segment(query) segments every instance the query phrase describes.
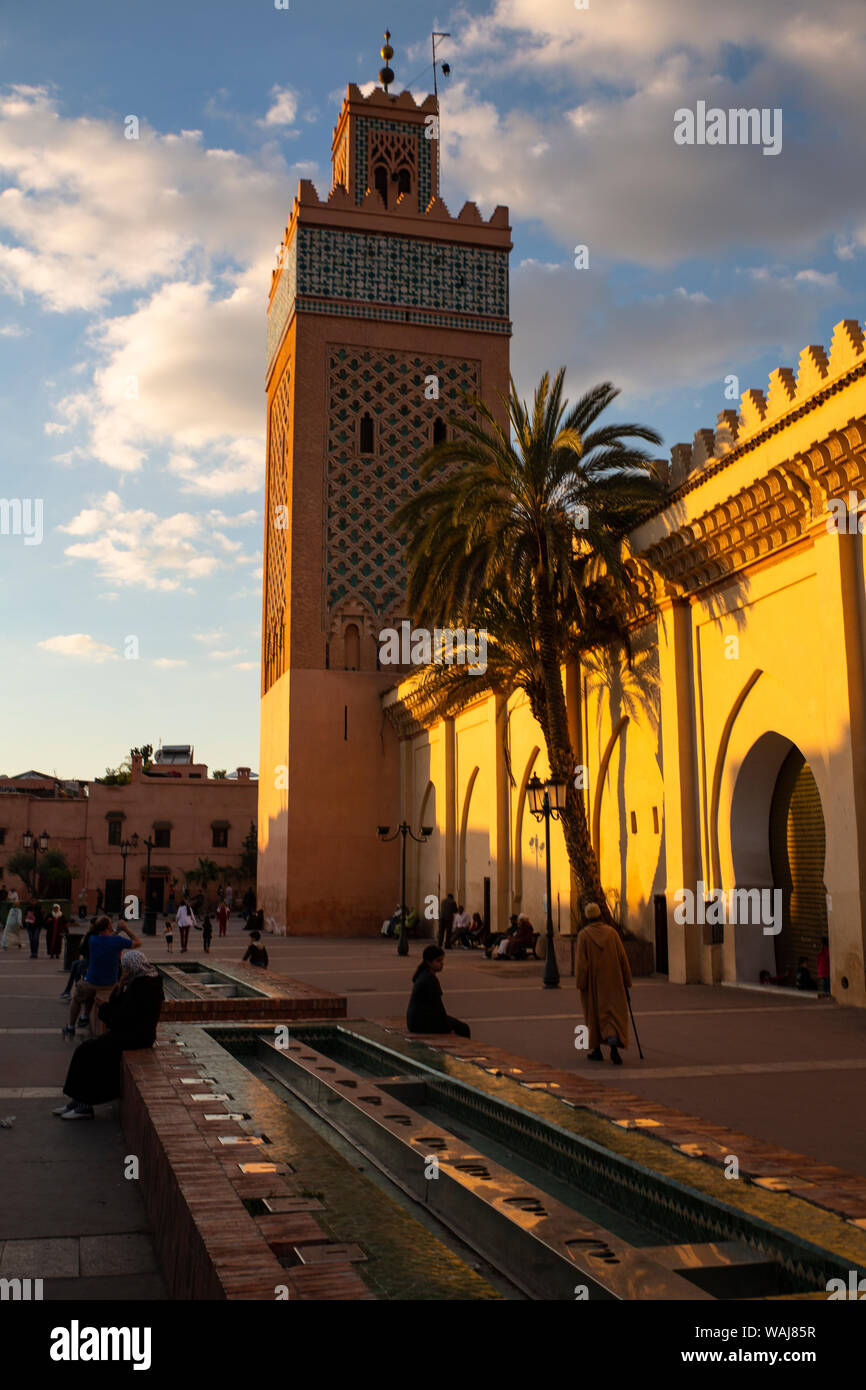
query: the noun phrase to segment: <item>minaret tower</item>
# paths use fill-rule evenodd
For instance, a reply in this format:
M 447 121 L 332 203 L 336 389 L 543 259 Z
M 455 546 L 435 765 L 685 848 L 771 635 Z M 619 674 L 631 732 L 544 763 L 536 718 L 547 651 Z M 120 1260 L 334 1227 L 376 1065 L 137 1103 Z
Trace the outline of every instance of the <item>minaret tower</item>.
M 293 932 L 370 933 L 390 910 L 396 894 L 394 848 L 377 842 L 375 827 L 398 816 L 400 771 L 398 741 L 381 713 L 380 694 L 397 678 L 394 667 L 378 669 L 378 634 L 405 617 L 405 572 L 400 543 L 387 526 L 398 503 L 417 487 L 416 458 L 444 433 L 465 389 L 493 403 L 507 390 L 509 363 L 508 259 L 511 246 L 507 210 L 499 206 L 487 222 L 471 202 L 454 218 L 439 197 L 438 106 L 432 95 L 418 104 L 408 91 L 392 94 L 390 33 L 386 33 L 379 87 L 366 96 L 350 83 L 332 138 L 332 189 L 324 201 L 309 180 L 300 181 L 270 289 L 267 339 L 267 458 L 259 805 L 259 903 L 266 915 Z

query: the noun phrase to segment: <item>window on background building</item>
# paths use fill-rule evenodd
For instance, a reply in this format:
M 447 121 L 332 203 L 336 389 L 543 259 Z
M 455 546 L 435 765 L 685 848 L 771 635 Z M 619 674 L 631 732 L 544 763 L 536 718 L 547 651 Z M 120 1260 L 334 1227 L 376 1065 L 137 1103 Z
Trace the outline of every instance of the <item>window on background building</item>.
M 631 830 L 633 834 L 637 834 L 637 821 L 636 814 L 633 810 L 630 814 L 630 818 Z
M 0 827 L 0 846 L 5 845 L 6 835 L 7 832 L 5 828 Z
M 435 445 L 444 442 L 447 438 L 447 428 L 445 422 L 440 419 L 436 419 L 433 425 L 433 444 Z
M 108 845 L 120 846 L 122 835 L 122 821 L 119 819 L 113 819 L 108 822 Z
M 358 670 L 360 666 L 360 634 L 358 626 L 353 623 L 346 626 L 344 637 L 345 669 L 350 670 Z
M 212 848 L 228 848 L 228 827 L 214 826 L 212 829 Z
M 375 446 L 374 423 L 372 416 L 367 411 L 360 420 L 359 435 L 359 452 L 362 454 L 373 454 Z
M 170 827 L 162 826 L 154 828 L 153 836 L 155 848 L 169 848 L 171 844 L 171 831 Z

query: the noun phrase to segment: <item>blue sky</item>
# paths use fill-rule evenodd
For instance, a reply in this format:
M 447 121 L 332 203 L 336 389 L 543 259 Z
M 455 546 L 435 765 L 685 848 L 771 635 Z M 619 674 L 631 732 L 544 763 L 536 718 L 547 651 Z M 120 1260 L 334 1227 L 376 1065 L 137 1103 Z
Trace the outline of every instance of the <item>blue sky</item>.
M 384 28 L 391 26 L 397 89 L 430 90 L 429 29 L 452 31 L 441 52 L 453 69 L 442 90 L 443 195 L 452 212 L 473 197 L 486 217 L 499 202 L 510 206 L 515 246 L 512 258 L 513 369 L 526 392 L 545 368 L 566 364 L 572 393 L 604 378 L 622 386 L 621 415 L 657 426 L 668 446 L 716 423 L 728 377 L 761 389 L 775 365 L 795 366 L 803 345 L 828 342 L 839 318 L 861 318 L 866 213 L 862 163 L 866 15 L 861 4 L 828 0 L 819 8 L 778 0 L 729 4 L 592 0 L 583 11 L 567 0 L 497 0 L 441 8 L 292 0 L 288 12 L 260 0 L 196 0 L 37 6 L 6 0 L 0 25 L 0 498 L 43 500 L 43 542 L 0 534 L 3 678 L 0 771 L 36 767 L 65 776 L 95 776 L 141 741 L 191 742 L 210 767 L 257 766 L 266 299 L 274 254 L 299 176 L 328 192 L 330 137 L 346 82 L 375 80 Z M 673 112 L 697 103 L 782 110 L 783 151 L 769 158 L 757 147 L 676 147 Z M 574 269 L 575 245 L 589 246 L 589 268 Z M 126 117 L 139 118 L 139 140 L 124 138 Z

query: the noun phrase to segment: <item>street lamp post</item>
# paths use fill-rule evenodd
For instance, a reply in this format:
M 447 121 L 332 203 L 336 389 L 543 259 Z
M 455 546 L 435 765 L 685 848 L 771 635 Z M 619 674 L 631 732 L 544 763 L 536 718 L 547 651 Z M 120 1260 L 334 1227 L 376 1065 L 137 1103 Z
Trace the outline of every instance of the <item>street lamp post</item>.
M 433 827 L 421 827 L 421 834 L 415 836 L 407 822 L 402 822 L 391 835 L 389 826 L 377 826 L 377 835 L 384 844 L 393 841 L 399 834 L 402 838 L 401 855 L 401 883 L 400 928 L 397 955 L 404 956 L 409 954 L 408 939 L 406 931 L 406 845 L 407 835 L 419 844 L 424 843 L 433 834 Z
M 560 976 L 555 954 L 552 913 L 550 827 L 551 816 L 559 819 L 566 806 L 567 779 L 552 777 L 543 784 L 535 773 L 526 785 L 531 814 L 538 821 L 544 820 L 546 848 L 546 906 L 547 914 L 546 929 L 547 949 L 543 985 L 545 989 L 559 988 Z
M 37 861 L 39 853 L 46 853 L 49 843 L 48 833 L 44 831 L 38 837 L 34 837 L 29 828 L 22 834 L 22 845 L 25 850 L 33 849 L 33 891 L 34 899 L 38 898 Z
M 149 900 L 149 884 L 152 849 L 156 846 L 153 838 L 149 836 L 139 841 L 147 850 L 144 893 L 145 905 L 143 923 L 143 935 L 156 935 L 156 912 L 151 906 Z
M 133 834 L 130 838 L 121 842 L 120 846 L 120 850 L 122 858 L 122 881 L 121 904 L 121 915 L 125 914 L 125 901 L 126 863 L 128 854 L 131 849 L 137 848 L 139 838 L 137 834 Z

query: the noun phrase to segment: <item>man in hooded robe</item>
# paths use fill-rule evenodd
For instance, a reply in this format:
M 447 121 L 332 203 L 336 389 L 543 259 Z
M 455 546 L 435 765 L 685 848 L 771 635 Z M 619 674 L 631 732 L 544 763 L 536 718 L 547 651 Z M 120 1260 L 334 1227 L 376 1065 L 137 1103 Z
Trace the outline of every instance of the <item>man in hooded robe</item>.
M 623 1063 L 618 1049 L 627 1047 L 629 1018 L 627 990 L 632 980 L 626 953 L 617 930 L 601 921 L 601 910 L 596 903 L 589 903 L 585 909 L 586 926 L 579 932 L 575 970 L 576 987 L 580 990 L 585 1021 L 589 1031 L 589 1047 L 588 1060 L 603 1061 L 602 1042 L 610 1047 L 612 1062 L 617 1065 Z

